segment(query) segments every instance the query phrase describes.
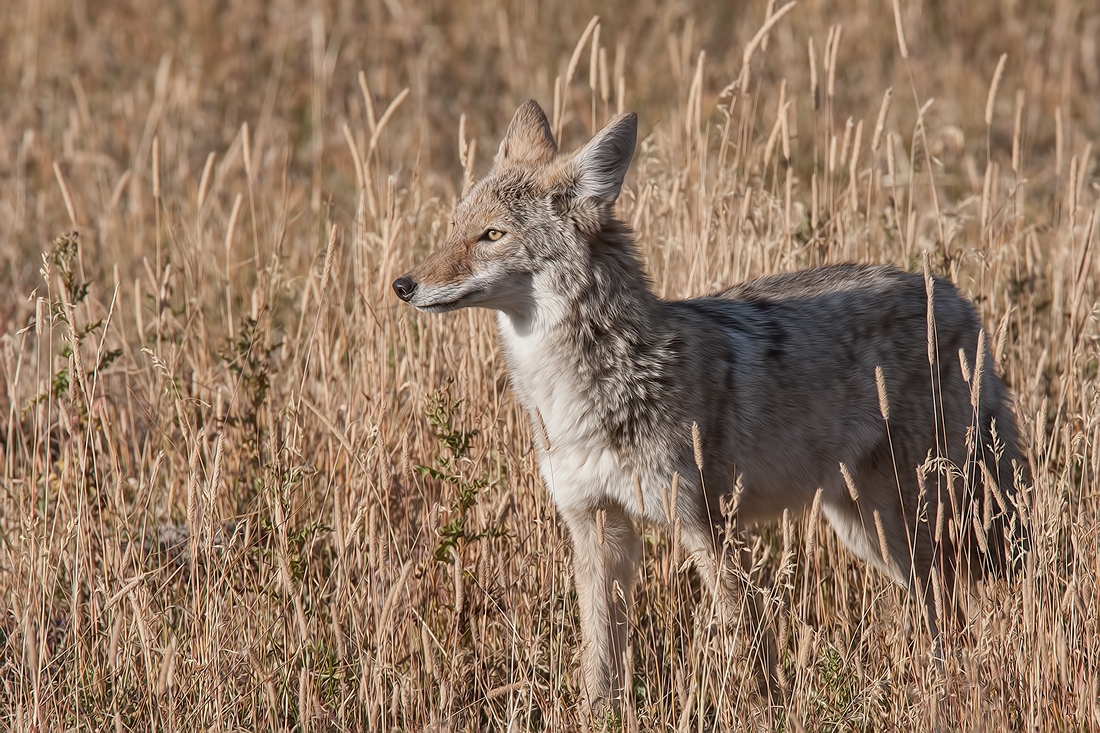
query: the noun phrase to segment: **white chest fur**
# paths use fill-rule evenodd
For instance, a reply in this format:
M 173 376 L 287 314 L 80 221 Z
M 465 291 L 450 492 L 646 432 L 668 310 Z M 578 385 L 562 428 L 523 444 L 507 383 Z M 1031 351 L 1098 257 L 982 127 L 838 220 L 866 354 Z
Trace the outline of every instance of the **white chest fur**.
M 526 323 L 521 331 L 507 316 L 501 314 L 498 318 L 499 333 L 506 356 L 512 386 L 522 404 L 535 421 L 541 419 L 541 426 L 533 426 L 539 447 L 540 465 L 545 484 L 559 505 L 583 504 L 598 500 L 605 494 L 607 481 L 620 469 L 619 458 L 603 435 L 590 392 L 581 382 L 577 357 L 561 339 L 554 338 L 551 330 L 533 322 Z M 545 431 L 549 446 L 541 445 L 540 430 Z
M 560 508 L 591 506 L 606 498 L 616 501 L 635 514 L 638 503 L 634 488 L 634 474 L 640 471 L 646 515 L 654 516 L 661 506 L 659 479 L 654 472 L 621 454 L 606 434 L 590 387 L 581 381 L 579 357 L 564 339 L 554 337 L 553 331 L 528 322 L 521 331 L 506 314 L 498 313 L 498 331 L 509 369 L 511 383 L 520 401 L 535 422 L 538 418 L 549 442 L 549 451 L 539 438 L 540 426 L 533 424 L 544 483 Z

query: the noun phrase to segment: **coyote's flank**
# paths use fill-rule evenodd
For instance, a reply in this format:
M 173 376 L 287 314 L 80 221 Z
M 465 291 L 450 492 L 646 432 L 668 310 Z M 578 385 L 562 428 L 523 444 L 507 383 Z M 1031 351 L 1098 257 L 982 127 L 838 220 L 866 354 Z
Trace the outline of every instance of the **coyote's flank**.
M 935 632 L 935 597 L 986 575 L 1005 576 L 1020 565 L 1028 543 L 1022 487 L 1031 480 L 1012 411 L 974 308 L 948 281 L 880 266 L 842 265 L 762 278 L 705 298 L 663 301 L 651 291 L 630 231 L 612 212 L 636 147 L 636 115 L 617 117 L 574 155 L 559 155 L 545 115 L 533 101 L 517 110 L 488 175 L 457 205 L 452 233 L 440 249 L 392 285 L 400 298 L 423 311 L 441 312 L 474 305 L 494 309 L 513 387 L 535 426 L 543 478 L 570 530 L 584 644 L 583 665 L 586 692 L 591 699 L 621 697 L 631 589 L 641 549 L 637 520 L 681 527 L 681 539 L 721 603 L 727 603 L 731 582 L 725 561 L 728 528 L 764 521 L 809 506 L 820 488 L 822 510 L 846 547 L 922 598 Z M 738 486 L 735 523 L 722 513 Z M 674 473 L 679 475 L 675 501 L 667 499 Z

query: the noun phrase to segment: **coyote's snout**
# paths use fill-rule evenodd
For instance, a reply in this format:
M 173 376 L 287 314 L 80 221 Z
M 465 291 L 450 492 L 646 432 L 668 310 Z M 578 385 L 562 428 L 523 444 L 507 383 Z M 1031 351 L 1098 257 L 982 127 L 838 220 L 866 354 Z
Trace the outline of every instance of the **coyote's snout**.
M 635 148 L 637 120 L 632 113 L 615 119 L 574 155 L 560 155 L 539 105 L 527 101 L 516 112 L 490 171 L 457 206 L 452 233 L 437 251 L 392 285 L 400 298 L 421 310 L 439 312 L 470 306 L 493 308 L 513 387 L 534 424 L 543 479 L 569 529 L 584 641 L 583 668 L 590 698 L 620 695 L 631 592 L 641 545 L 635 519 L 681 527 L 681 539 L 721 601 L 728 585 L 723 576 L 727 530 L 810 506 L 820 488 L 822 510 L 848 549 L 933 605 L 933 585 L 950 596 L 956 582 L 1012 572 L 1028 547 L 1022 487 L 1031 479 L 1006 391 L 996 373 L 975 308 L 947 281 L 883 267 L 842 265 L 768 277 L 687 301 L 665 301 L 652 294 L 630 233 L 612 212 Z M 668 495 L 675 473 L 679 489 Z

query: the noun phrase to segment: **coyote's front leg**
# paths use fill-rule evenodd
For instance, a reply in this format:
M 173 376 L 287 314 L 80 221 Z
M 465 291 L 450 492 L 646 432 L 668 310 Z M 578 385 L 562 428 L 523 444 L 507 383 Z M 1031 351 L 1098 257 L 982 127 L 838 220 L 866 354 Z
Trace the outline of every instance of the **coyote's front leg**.
M 596 506 L 561 511 L 570 531 L 573 548 L 574 579 L 579 605 L 583 645 L 582 669 L 586 697 L 591 704 L 607 698 L 614 705 L 621 701 L 624 681 L 624 665 L 629 623 L 632 587 L 641 548 L 640 536 L 631 519 L 618 504 L 602 503 Z
M 751 551 L 739 541 L 730 542 L 695 526 L 689 524 L 683 532 L 682 540 L 686 548 L 693 554 L 697 570 L 710 592 L 715 605 L 716 619 L 721 626 L 732 627 L 742 623 L 748 623 L 747 635 L 754 639 L 750 655 L 756 662 L 760 692 L 767 697 L 775 698 L 780 692 L 777 666 L 779 659 L 774 626 L 775 620 L 762 596 L 751 580 L 753 560 Z

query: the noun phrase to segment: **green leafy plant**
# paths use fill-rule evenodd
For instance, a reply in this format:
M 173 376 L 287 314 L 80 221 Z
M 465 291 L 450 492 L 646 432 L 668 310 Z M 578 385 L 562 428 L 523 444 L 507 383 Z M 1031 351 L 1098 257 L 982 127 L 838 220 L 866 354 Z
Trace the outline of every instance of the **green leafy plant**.
M 474 477 L 465 472 L 464 464 L 471 463 L 469 456 L 473 440 L 478 434 L 478 430 L 469 430 L 456 426 L 456 419 L 464 401 L 451 396 L 451 381 L 442 388 L 426 396 L 426 414 L 444 453 L 437 457 L 433 465 L 417 465 L 416 470 L 422 475 L 426 475 L 441 482 L 452 489 L 454 496 L 448 518 L 439 529 L 440 540 L 433 555 L 438 562 L 450 562 L 454 551 L 469 543 L 487 537 L 505 536 L 506 532 L 497 526 L 475 531 L 470 527 L 469 510 L 476 505 L 480 493 L 490 483 L 486 468 Z
M 52 251 L 44 256 L 43 274 L 48 280 L 51 269 L 56 268 L 64 292 L 54 295 L 49 302 L 49 319 L 70 325 L 73 336 L 72 340 L 66 342 L 58 353 L 65 364 L 51 377 L 49 393 L 38 394 L 27 406 L 26 410 L 51 396 L 57 400 L 69 401 L 72 378 L 69 367 L 69 361 L 73 354 L 73 341 L 81 345 L 88 336 L 102 331 L 106 322 L 101 318 L 89 323 L 69 323 L 71 313 L 75 316 L 75 308 L 88 298 L 90 285 L 79 272 L 79 233 L 73 230 L 54 239 Z M 122 355 L 122 349 L 107 349 L 100 354 L 95 365 L 87 375 L 91 380 Z M 86 406 L 78 403 L 77 407 L 82 423 L 86 418 Z
M 247 429 L 247 437 L 256 446 L 261 445 L 263 434 L 261 409 L 266 400 L 271 384 L 271 354 L 283 344 L 278 342 L 265 347 L 263 326 L 260 320 L 245 316 L 235 339 L 230 342 L 228 350 L 220 355 L 232 375 L 237 378 L 242 397 L 240 414 L 229 414 L 225 421 L 231 425 L 239 425 Z

